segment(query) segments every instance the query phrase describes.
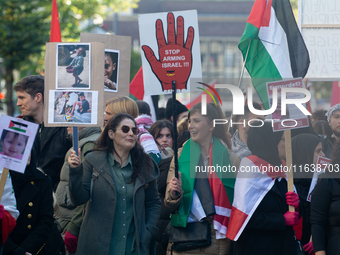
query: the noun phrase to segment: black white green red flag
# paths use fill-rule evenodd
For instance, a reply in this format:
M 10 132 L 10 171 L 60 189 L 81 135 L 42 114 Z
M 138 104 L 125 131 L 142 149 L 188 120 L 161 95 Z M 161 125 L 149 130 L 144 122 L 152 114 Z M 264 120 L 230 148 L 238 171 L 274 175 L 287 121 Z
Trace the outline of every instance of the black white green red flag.
M 252 78 L 252 82 L 265 108 L 269 109 L 268 97 L 264 78 L 268 81 L 278 80 L 289 78 L 305 77 L 310 63 L 308 51 L 295 21 L 289 0 L 256 0 L 247 21 L 246 27 L 239 44 L 239 48 L 242 52 L 245 62 L 245 67 Z

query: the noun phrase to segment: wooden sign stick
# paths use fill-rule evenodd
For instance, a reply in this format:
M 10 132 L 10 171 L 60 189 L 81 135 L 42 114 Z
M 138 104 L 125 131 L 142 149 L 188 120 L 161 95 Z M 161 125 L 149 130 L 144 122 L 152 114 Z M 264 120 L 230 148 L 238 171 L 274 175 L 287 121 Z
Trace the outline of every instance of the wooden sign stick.
M 0 180 L 0 203 L 2 198 L 2 197 L 5 185 L 9 171 L 9 169 L 7 168 L 3 168 L 3 169 Z
M 287 174 L 288 188 L 288 192 L 294 192 L 293 176 L 292 165 L 292 156 L 291 137 L 291 130 L 289 129 L 284 131 L 285 137 L 285 142 L 286 160 L 286 165 L 288 168 Z M 289 205 L 289 211 L 291 212 L 295 212 L 295 210 L 294 206 Z

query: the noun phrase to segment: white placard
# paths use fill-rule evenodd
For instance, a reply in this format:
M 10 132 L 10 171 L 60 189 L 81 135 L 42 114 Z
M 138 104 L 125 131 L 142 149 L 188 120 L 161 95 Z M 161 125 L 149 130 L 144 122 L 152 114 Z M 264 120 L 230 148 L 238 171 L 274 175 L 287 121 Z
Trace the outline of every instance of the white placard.
M 76 89 L 91 89 L 91 44 L 87 43 L 57 43 L 56 60 L 56 89 L 67 89 L 71 88 Z
M 48 123 L 53 124 L 60 124 L 58 123 L 68 124 L 71 126 L 77 126 L 77 124 L 82 124 L 97 125 L 98 101 L 98 91 L 83 91 L 75 90 L 77 91 L 63 90 L 50 90 L 49 93 Z
M 306 200 L 310 202 L 311 202 L 311 194 L 315 187 L 316 186 L 319 175 L 325 172 L 325 170 L 330 163 L 331 163 L 331 159 L 325 157 L 321 157 L 319 156 L 317 160 L 316 166 L 314 166 L 315 169 L 311 183 L 307 198 Z
M 189 10 L 191 11 L 170 12 L 147 14 L 139 15 L 139 24 L 140 40 L 142 47 L 142 60 L 145 95 L 155 95 L 171 93 L 172 85 L 172 81 L 176 80 L 176 87 L 178 92 L 190 92 L 190 78 L 202 78 L 200 50 L 197 10 Z
M 28 161 L 38 128 L 38 124 L 26 121 L 16 118 L 5 115 L 1 115 L 0 122 L 0 136 L 1 140 L 0 145 L 0 168 L 5 168 L 22 173 L 24 173 Z
M 273 123 L 272 127 L 274 132 L 284 130 L 300 128 L 309 126 L 308 117 L 294 104 L 286 104 L 286 115 L 282 116 L 281 113 L 281 88 L 305 88 L 301 78 L 295 79 L 287 79 L 279 81 L 266 83 L 267 89 L 267 93 L 270 107 L 272 107 L 273 97 L 273 89 L 277 87 L 277 93 L 278 101 L 276 110 L 272 114 Z M 301 99 L 306 96 L 302 93 L 287 93 L 286 98 L 289 99 Z
M 299 13 L 299 21 L 301 18 L 301 24 L 340 24 L 340 1 L 336 0 L 299 0 Z
M 309 53 L 311 63 L 308 71 L 305 78 L 314 79 L 340 80 L 340 0 L 299 0 L 299 27 Z

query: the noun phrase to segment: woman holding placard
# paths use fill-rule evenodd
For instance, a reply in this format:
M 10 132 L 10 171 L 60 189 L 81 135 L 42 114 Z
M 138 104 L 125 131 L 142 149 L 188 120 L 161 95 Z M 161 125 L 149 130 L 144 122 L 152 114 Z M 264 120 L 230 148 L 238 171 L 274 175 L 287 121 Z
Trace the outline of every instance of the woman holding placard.
M 165 196 L 165 204 L 173 213 L 171 216 L 171 231 L 169 249 L 173 250 L 173 254 L 205 254 L 209 255 L 220 254 L 229 254 L 229 249 L 230 241 L 225 236 L 228 223 L 233 195 L 236 167 L 235 161 L 237 157 L 233 152 L 229 151 L 227 145 L 230 141 L 225 130 L 225 126 L 221 125 L 213 126 L 213 120 L 222 118 L 218 109 L 213 104 L 207 104 L 207 115 L 201 115 L 201 104 L 196 104 L 191 110 L 189 114 L 189 129 L 191 137 L 179 151 L 180 155 L 178 161 L 179 171 L 177 179 L 175 176 L 174 161 L 172 161 L 168 175 Z M 226 167 L 230 169 L 235 168 L 235 172 L 230 171 L 223 172 L 219 171 L 213 172 L 207 171 L 208 167 L 218 166 L 222 167 Z
M 135 101 L 134 101 L 128 97 L 124 96 L 118 96 L 111 99 L 106 102 L 106 106 L 104 114 L 104 123 L 103 130 L 107 124 L 114 116 L 120 113 L 125 113 L 130 115 L 135 118 L 138 116 L 138 107 Z M 77 208 L 65 234 L 65 244 L 67 249 L 71 254 L 76 252 L 79 233 L 83 218 L 83 211 L 84 205 L 77 206 Z
M 332 162 L 328 167 L 328 173 L 322 174 L 318 177 L 318 181 L 312 193 L 311 208 L 312 241 L 315 255 L 336 255 L 340 254 L 340 181 L 339 177 L 340 155 L 340 142 L 337 142 L 334 148 L 332 156 Z
M 70 189 L 72 201 L 77 205 L 81 205 L 89 200 L 80 232 L 77 250 L 77 254 L 112 254 L 116 255 L 145 254 L 152 253 L 155 242 L 155 237 L 160 210 L 160 203 L 156 181 L 158 174 L 158 169 L 151 157 L 147 155 L 136 141 L 138 132 L 134 118 L 127 114 L 118 114 L 110 119 L 98 140 L 98 142 L 93 151 L 87 154 L 82 164 L 80 159 L 73 150 L 68 160 L 70 167 Z
M 236 181 L 235 186 L 235 195 L 229 223 L 227 237 L 235 241 L 233 247 L 233 255 L 240 255 L 248 254 L 257 255 L 290 255 L 295 254 L 295 244 L 293 226 L 298 224 L 299 213 L 288 211 L 288 205 L 294 206 L 296 211 L 299 209 L 299 199 L 297 194 L 293 192 L 287 192 L 287 187 L 286 172 L 284 168 L 286 155 L 285 150 L 285 137 L 283 131 L 273 132 L 271 122 L 259 122 L 259 124 L 253 123 L 248 132 L 247 144 L 252 154 L 242 159 Z

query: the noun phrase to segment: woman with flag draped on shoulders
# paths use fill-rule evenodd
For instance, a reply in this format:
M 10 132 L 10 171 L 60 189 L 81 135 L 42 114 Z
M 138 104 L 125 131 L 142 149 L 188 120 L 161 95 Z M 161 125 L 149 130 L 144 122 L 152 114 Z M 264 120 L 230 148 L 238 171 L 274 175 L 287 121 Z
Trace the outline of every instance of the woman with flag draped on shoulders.
M 227 237 L 234 241 L 233 246 L 233 255 L 290 255 L 295 254 L 295 243 L 293 226 L 298 224 L 299 213 L 288 211 L 288 205 L 294 206 L 296 211 L 299 211 L 299 200 L 298 195 L 294 192 L 287 192 L 287 187 L 285 163 L 285 138 L 282 131 L 274 132 L 272 130 L 271 122 L 264 122 L 263 126 L 253 123 L 248 132 L 248 138 L 247 143 L 252 155 L 242 159 L 235 184 L 235 194 L 227 233 Z
M 179 151 L 179 178 L 175 178 L 174 161 L 172 161 L 168 175 L 167 182 L 167 187 L 165 195 L 165 204 L 173 213 L 171 216 L 171 230 L 170 243 L 168 249 L 172 248 L 173 254 L 229 254 L 229 249 L 230 241 L 225 237 L 231 210 L 231 205 L 234 193 L 235 171 L 239 164 L 239 159 L 233 152 L 228 150 L 231 146 L 231 142 L 227 134 L 226 125 L 217 125 L 214 128 L 213 119 L 222 119 L 223 115 L 220 109 L 212 104 L 207 104 L 207 115 L 201 115 L 201 104 L 196 104 L 191 110 L 188 117 L 189 121 L 189 129 L 191 137 Z M 184 244 L 180 242 L 181 236 L 188 240 L 188 235 L 194 240 L 187 249 L 182 249 Z M 198 235 L 206 236 L 210 234 L 210 238 L 206 238 L 204 247 L 197 245 L 197 238 Z

